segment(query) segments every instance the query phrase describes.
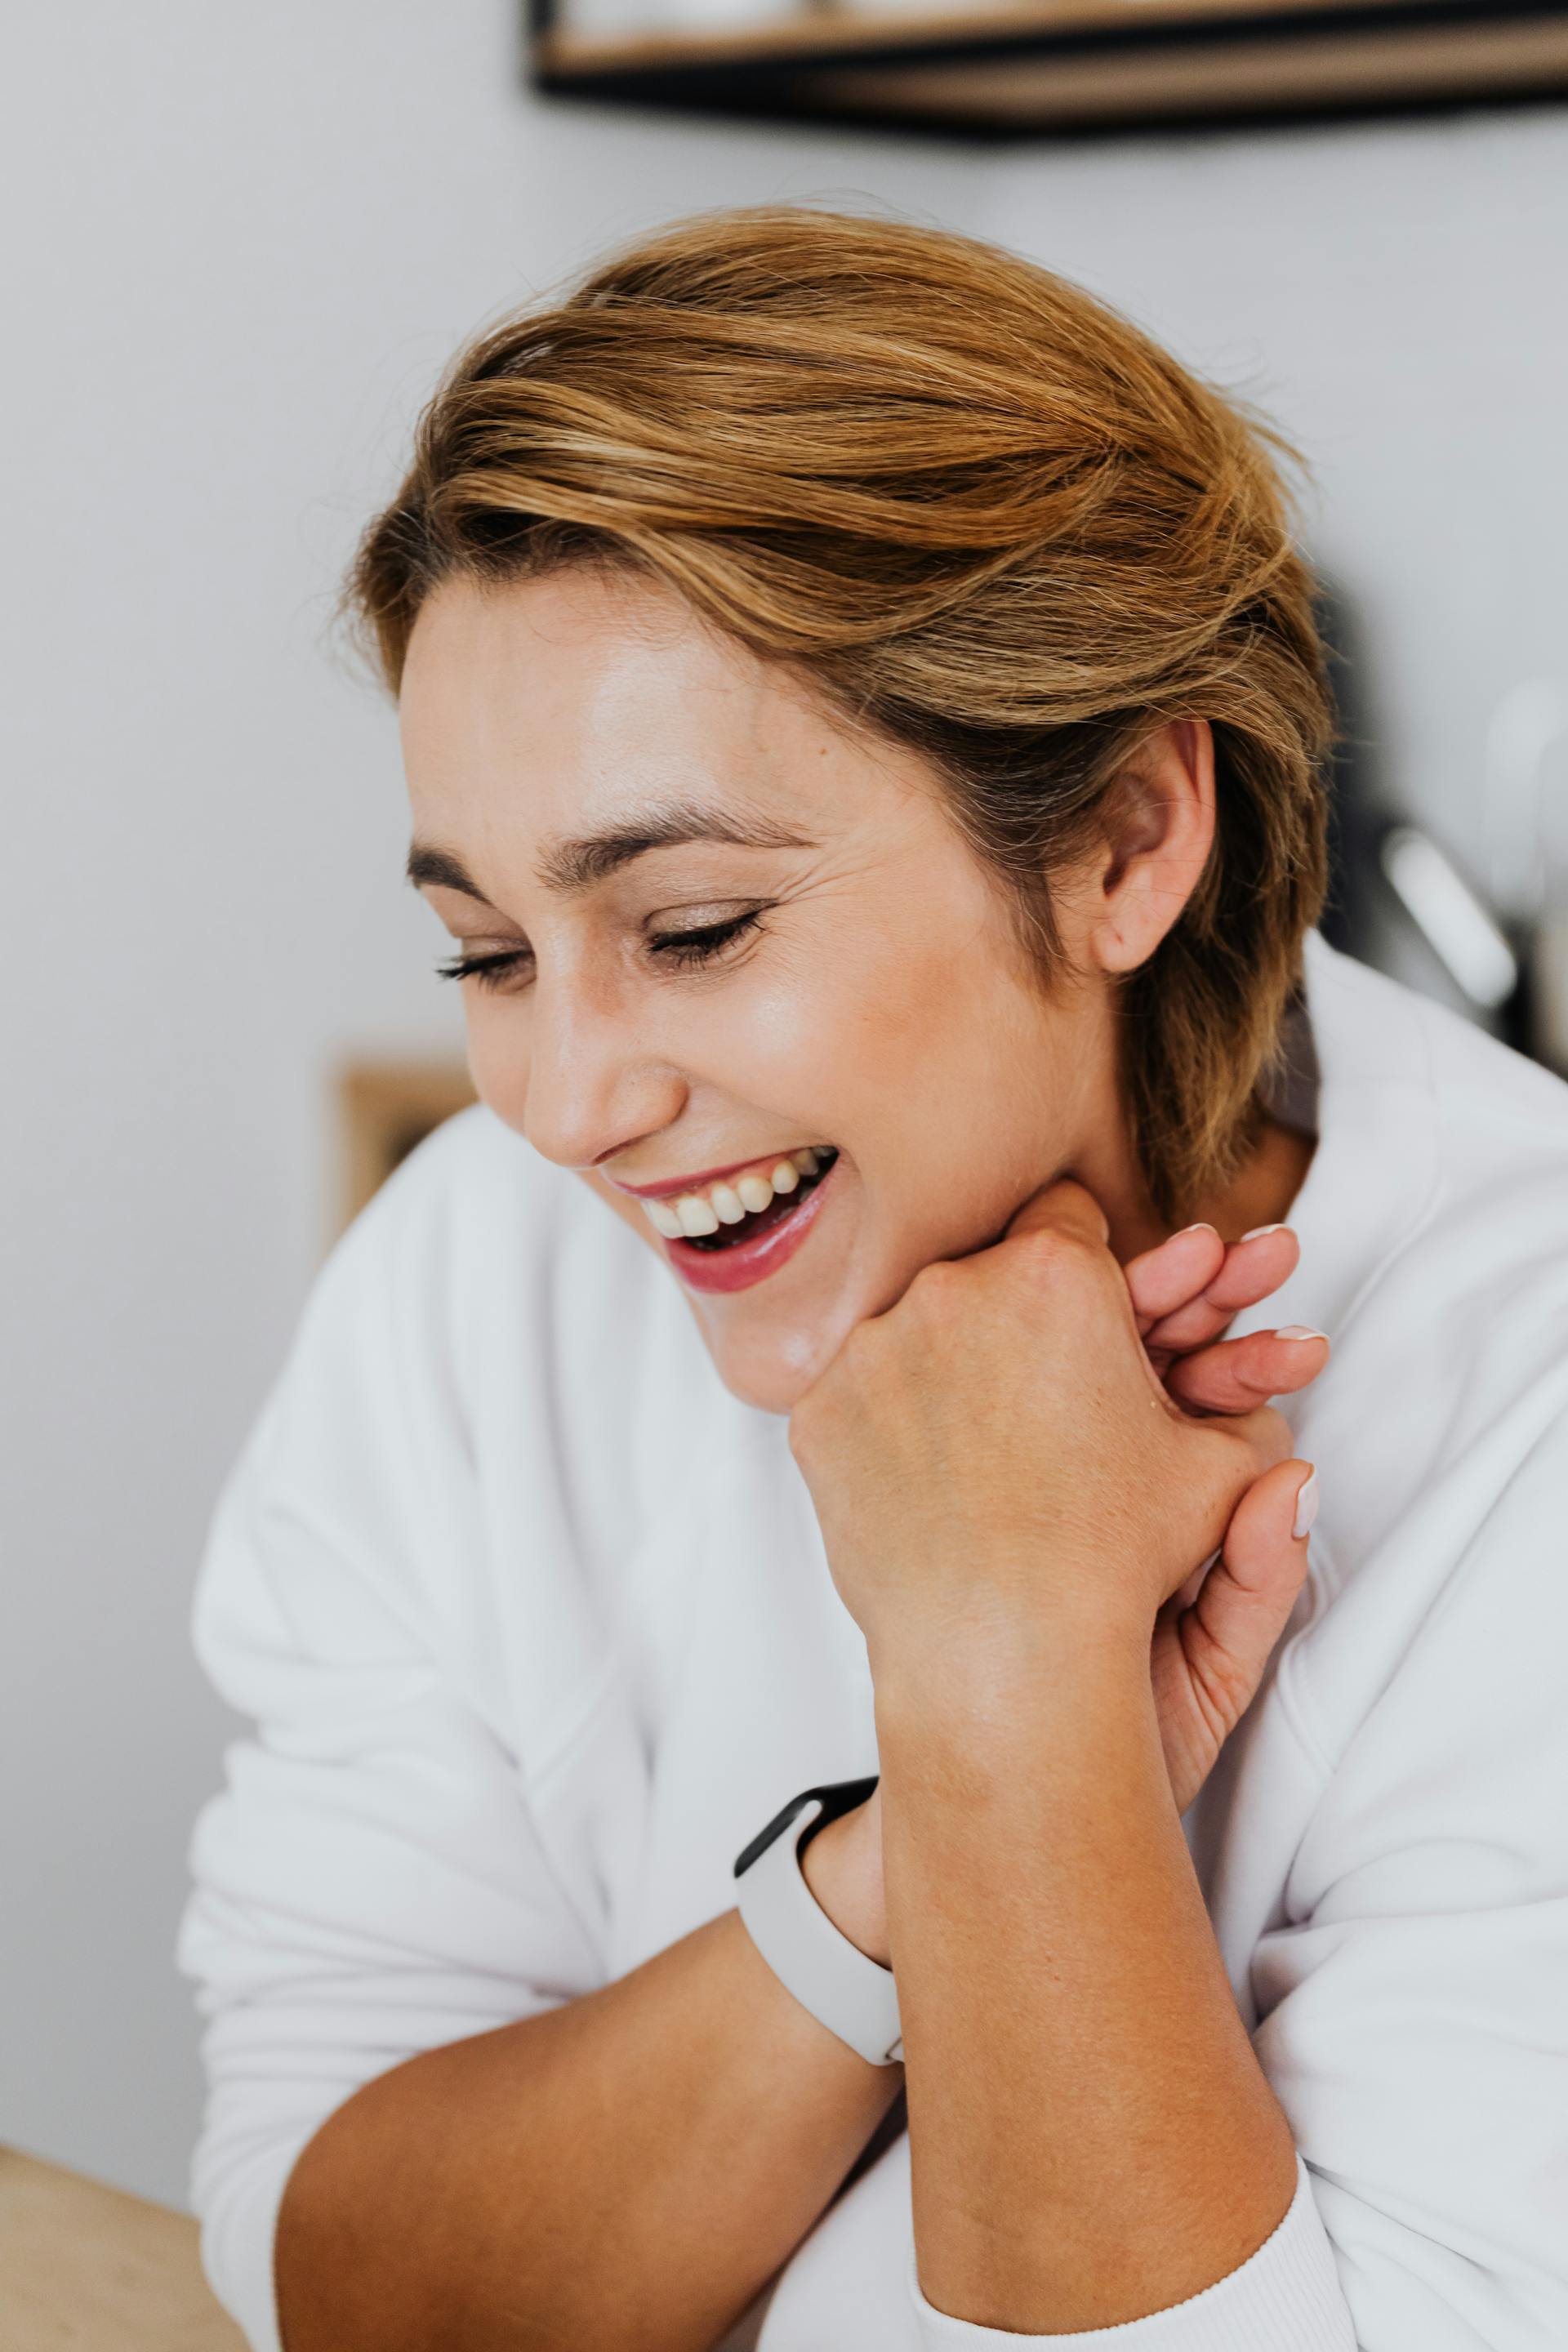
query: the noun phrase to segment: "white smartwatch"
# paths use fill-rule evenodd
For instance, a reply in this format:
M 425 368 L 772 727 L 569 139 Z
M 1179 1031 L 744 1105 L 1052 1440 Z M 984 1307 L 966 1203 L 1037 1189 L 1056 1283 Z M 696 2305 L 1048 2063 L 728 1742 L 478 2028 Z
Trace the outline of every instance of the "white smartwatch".
M 871 2064 L 891 2064 L 902 2059 L 901 2031 L 893 1974 L 842 1935 L 816 1900 L 804 1876 L 799 1856 L 816 1832 L 864 1801 L 877 1787 L 877 1776 L 811 1788 L 794 1797 L 742 1850 L 734 1864 L 740 1915 L 763 1958 L 797 2001 Z

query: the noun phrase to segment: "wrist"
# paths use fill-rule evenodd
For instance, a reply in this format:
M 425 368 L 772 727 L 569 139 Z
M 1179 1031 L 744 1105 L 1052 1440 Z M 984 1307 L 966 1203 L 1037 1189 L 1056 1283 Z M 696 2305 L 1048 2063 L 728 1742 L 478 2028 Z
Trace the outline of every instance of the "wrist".
M 908 1623 L 871 1649 L 878 1741 L 957 1744 L 973 1754 L 1060 1738 L 1080 1740 L 1090 1727 L 1144 1716 L 1152 1704 L 1149 1659 L 1152 1625 L 1131 1610 L 1089 1609 L 1074 1605 L 944 1631 L 940 1639 L 928 1639 Z
M 826 1825 L 809 1841 L 800 1859 L 803 1876 L 813 1897 L 838 1932 L 884 1968 L 891 1965 L 887 1937 L 879 1836 L 869 1835 L 875 1825 L 868 1802 Z

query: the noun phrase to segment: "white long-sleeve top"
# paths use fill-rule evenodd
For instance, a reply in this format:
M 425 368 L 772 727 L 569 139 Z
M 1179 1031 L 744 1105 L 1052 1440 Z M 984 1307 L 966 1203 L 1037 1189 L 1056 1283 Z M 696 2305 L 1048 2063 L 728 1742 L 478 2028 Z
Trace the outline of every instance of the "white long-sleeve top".
M 671 1273 L 584 1188 L 478 1108 L 440 1129 L 403 1166 L 335 1249 L 216 1512 L 199 1582 L 195 1640 L 213 1683 L 258 1723 L 197 1824 L 180 1959 L 198 1982 L 211 2097 L 193 2178 L 210 2277 L 258 2352 L 278 2352 L 270 2247 L 285 2177 L 317 2125 L 363 2082 L 418 2051 L 539 2012 L 610 1981 L 731 1905 L 739 1848 L 799 1788 L 878 1769 L 866 1646 L 837 1595 L 784 1423 L 724 1391 Z M 1016 2336 L 941 2314 L 922 2296 L 915 2266 L 906 2135 L 822 2219 L 726 2341 L 768 2352 L 984 2352 L 1057 2342 L 1141 2352 L 1542 2352 L 1568 2347 L 1568 1087 L 1313 938 L 1306 967 L 1320 1143 L 1293 1216 L 1302 1260 L 1288 1288 L 1237 1328 L 1301 1322 L 1332 1335 L 1330 1369 L 1288 1412 L 1323 1490 L 1308 1583 L 1260 1691 L 1184 1825 L 1234 1993 L 1299 2145 L 1297 2199 L 1275 2234 L 1239 2270 L 1176 2308 L 1090 2335 Z

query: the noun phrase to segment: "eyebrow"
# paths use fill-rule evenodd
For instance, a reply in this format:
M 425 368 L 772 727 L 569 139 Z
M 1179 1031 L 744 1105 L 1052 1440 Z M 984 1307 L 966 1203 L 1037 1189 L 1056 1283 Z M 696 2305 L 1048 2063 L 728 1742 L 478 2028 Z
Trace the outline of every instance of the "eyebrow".
M 712 841 L 736 846 L 766 849 L 805 848 L 812 845 L 802 837 L 763 817 L 696 805 L 676 804 L 635 822 L 584 836 L 558 839 L 546 845 L 535 866 L 543 886 L 562 895 L 581 895 L 648 851 L 693 842 Z M 415 841 L 406 862 L 406 878 L 415 887 L 437 887 L 457 890 L 487 906 L 490 904 L 458 855 L 439 844 Z

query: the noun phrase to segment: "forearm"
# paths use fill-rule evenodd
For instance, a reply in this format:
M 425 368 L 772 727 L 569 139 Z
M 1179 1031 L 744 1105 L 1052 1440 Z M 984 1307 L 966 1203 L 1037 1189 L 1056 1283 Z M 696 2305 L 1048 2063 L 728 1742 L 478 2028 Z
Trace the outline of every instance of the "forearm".
M 329 2118 L 296 2165 L 279 2215 L 276 2264 L 281 2330 L 292 2352 L 705 2352 L 791 2252 L 831 2200 L 899 2088 L 902 2069 L 869 2066 L 801 2007 L 771 1973 L 733 1911 L 710 1922 L 612 1985 L 542 2015 L 419 2055 L 368 2084 Z
M 1287 2210 L 1295 2186 L 1294 2141 L 1236 2011 L 1172 1799 L 1148 1678 L 1146 1643 L 1042 1621 L 1030 1655 L 1013 1643 L 877 1664 L 886 1906 L 906 2046 L 914 2222 L 921 2290 L 938 2308 L 982 2326 L 1060 2334 L 1119 2324 L 1179 2303 L 1233 2270 L 1264 2242 Z

